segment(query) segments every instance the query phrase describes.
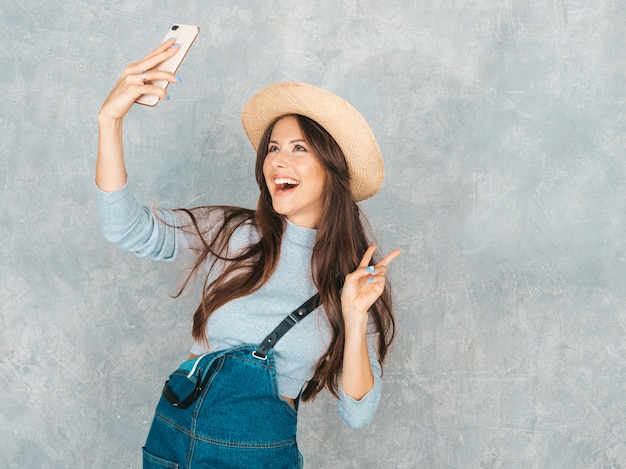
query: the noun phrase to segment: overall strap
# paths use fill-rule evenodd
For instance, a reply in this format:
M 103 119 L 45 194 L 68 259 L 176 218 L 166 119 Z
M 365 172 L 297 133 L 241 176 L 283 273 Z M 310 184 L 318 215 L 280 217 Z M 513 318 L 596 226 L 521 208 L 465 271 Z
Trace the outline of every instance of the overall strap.
M 318 292 L 316 294 L 291 313 L 266 337 L 252 354 L 255 357 L 259 359 L 265 360 L 268 352 L 273 348 L 280 338 L 294 326 L 320 305 L 320 296 Z

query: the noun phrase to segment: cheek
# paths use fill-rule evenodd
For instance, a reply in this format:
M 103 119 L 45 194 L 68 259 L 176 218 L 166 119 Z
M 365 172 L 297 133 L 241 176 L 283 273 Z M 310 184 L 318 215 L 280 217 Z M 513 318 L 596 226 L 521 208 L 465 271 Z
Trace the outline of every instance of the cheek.
M 326 182 L 326 174 L 322 166 L 321 168 L 321 165 L 318 169 L 317 174 L 317 179 L 319 183 L 320 191 L 324 191 L 325 190 Z

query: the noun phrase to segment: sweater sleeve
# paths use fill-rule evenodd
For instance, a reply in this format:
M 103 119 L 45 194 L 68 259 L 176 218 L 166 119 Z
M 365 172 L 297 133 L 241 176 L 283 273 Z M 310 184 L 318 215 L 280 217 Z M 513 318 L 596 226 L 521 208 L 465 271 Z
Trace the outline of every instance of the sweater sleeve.
M 177 220 L 172 210 L 158 209 L 153 210 L 145 206 L 140 206 L 135 200 L 127 184 L 122 189 L 112 192 L 105 192 L 96 186 L 96 194 L 101 227 L 104 237 L 117 245 L 120 249 L 131 252 L 140 257 L 147 256 L 154 260 L 163 260 L 170 261 L 174 259 L 179 248 L 183 237 L 177 234 Z
M 382 390 L 381 369 L 376 348 L 377 333 L 368 333 L 367 338 L 368 350 L 371 368 L 374 378 L 374 385 L 370 391 L 358 401 L 346 394 L 343 389 L 341 383 L 339 383 L 339 396 L 338 407 L 339 413 L 343 420 L 352 428 L 358 429 L 368 425 L 374 418 L 380 399 Z

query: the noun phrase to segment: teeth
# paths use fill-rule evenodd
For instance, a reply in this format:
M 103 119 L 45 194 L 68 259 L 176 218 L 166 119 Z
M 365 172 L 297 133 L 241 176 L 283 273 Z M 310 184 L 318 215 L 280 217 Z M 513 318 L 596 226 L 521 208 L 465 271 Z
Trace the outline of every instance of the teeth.
M 273 180 L 276 185 L 285 184 L 293 185 L 297 185 L 300 183 L 299 182 L 293 179 L 287 178 L 277 178 Z

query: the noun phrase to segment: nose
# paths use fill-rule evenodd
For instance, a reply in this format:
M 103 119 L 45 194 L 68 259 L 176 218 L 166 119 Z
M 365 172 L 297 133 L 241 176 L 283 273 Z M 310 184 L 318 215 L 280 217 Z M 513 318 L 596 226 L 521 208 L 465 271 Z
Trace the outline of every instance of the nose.
M 287 166 L 287 158 L 289 153 L 286 149 L 282 149 L 277 152 L 273 153 L 272 160 L 272 165 L 275 167 L 283 167 Z

